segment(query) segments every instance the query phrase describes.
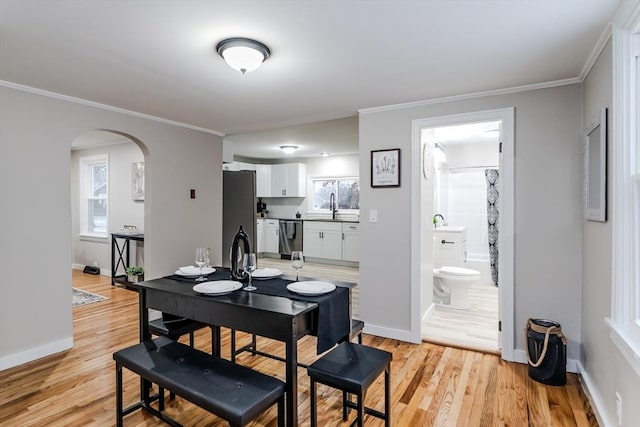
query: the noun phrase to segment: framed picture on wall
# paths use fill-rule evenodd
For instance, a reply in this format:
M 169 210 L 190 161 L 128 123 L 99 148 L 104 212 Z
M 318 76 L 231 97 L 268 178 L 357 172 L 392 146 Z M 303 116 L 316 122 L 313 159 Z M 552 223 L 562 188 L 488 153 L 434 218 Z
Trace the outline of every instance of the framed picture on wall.
M 132 200 L 137 201 L 144 201 L 145 195 L 144 191 L 145 187 L 144 166 L 144 162 L 136 162 L 132 164 Z
M 400 159 L 400 149 L 388 149 L 386 150 L 377 150 L 371 151 L 371 186 L 375 188 L 380 187 L 400 187 L 400 178 L 401 166 Z
M 586 220 L 604 222 L 606 221 L 607 199 L 606 189 L 607 185 L 606 181 L 607 177 L 607 109 L 603 107 L 591 121 L 585 131 L 584 176 L 584 216 Z

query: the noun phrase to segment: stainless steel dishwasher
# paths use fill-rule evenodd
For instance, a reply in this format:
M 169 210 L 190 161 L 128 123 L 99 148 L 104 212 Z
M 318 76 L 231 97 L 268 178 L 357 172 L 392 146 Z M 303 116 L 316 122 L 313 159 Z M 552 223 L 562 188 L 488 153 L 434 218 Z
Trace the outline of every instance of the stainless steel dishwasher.
M 303 251 L 303 221 L 299 220 L 280 220 L 279 222 L 279 253 L 286 256 L 287 258 L 290 257 L 292 251 Z

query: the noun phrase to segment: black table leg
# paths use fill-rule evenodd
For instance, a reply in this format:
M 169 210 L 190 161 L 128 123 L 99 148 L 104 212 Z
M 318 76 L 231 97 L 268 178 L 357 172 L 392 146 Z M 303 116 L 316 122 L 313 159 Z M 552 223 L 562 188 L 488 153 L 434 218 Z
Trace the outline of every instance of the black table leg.
M 297 337 L 295 336 L 295 332 L 292 331 L 292 336 L 287 340 L 285 356 L 286 360 L 286 413 L 286 425 L 290 427 L 297 427 L 298 423 L 297 416 L 297 348 Z
M 140 343 L 151 339 L 151 334 L 149 330 L 149 321 L 148 310 L 146 302 L 146 291 L 140 288 L 139 293 L 139 333 Z M 140 395 L 141 399 L 146 405 L 150 404 L 150 393 L 151 383 L 141 377 L 140 382 Z
M 220 326 L 216 326 L 212 325 L 211 328 L 212 350 L 212 355 L 219 357 L 221 356 L 221 331 Z

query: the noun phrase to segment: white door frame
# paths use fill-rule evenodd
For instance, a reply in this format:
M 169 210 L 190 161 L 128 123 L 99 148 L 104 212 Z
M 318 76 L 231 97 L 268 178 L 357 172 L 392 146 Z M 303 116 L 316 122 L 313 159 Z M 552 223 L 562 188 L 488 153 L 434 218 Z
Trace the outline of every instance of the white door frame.
M 502 162 L 500 171 L 501 177 L 499 236 L 499 317 L 502 323 L 501 342 L 501 355 L 504 360 L 514 361 L 514 347 L 515 343 L 514 326 L 514 197 L 515 190 L 514 153 L 515 138 L 514 131 L 514 107 L 418 119 L 412 121 L 412 149 L 411 224 L 413 232 L 411 234 L 411 338 L 413 342 L 420 342 L 422 338 L 421 330 L 422 318 L 422 257 L 421 240 L 426 222 L 421 220 L 423 216 L 420 199 L 422 179 L 421 129 L 429 128 L 488 121 L 501 121 Z

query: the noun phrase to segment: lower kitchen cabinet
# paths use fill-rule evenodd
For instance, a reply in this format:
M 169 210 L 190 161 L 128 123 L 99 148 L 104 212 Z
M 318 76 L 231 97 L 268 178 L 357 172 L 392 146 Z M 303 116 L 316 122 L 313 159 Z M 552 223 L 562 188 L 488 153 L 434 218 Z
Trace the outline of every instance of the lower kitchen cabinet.
M 264 253 L 266 245 L 265 244 L 265 219 L 256 219 L 256 243 L 257 247 L 255 252 L 260 253 Z
M 346 261 L 359 262 L 360 243 L 359 230 L 359 224 L 355 223 L 348 223 L 344 222 L 342 226 L 343 239 L 342 244 L 342 260 Z
M 278 254 L 279 252 L 279 220 L 275 219 L 265 219 L 265 243 L 264 252 Z
M 338 222 L 305 221 L 303 231 L 303 252 L 306 257 L 323 258 L 327 259 L 342 260 L 342 224 Z

